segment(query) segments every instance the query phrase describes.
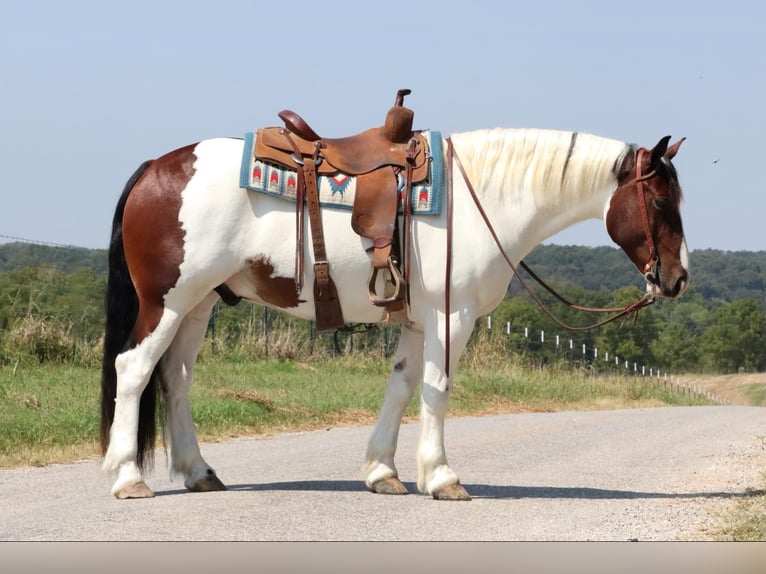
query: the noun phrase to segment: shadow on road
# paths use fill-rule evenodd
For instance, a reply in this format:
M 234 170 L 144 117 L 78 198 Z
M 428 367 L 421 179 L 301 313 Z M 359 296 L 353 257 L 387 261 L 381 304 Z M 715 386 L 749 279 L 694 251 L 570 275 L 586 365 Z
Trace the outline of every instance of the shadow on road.
M 724 499 L 754 496 L 764 493 L 749 490 L 744 492 L 647 492 L 624 490 L 617 490 L 582 487 L 519 486 L 502 486 L 494 485 L 466 484 L 464 488 L 475 498 L 506 499 L 547 498 L 552 499 L 665 499 L 720 498 Z
M 463 484 L 473 498 L 478 499 L 628 499 L 690 499 L 697 498 L 720 499 L 744 498 L 766 494 L 766 490 L 747 490 L 743 492 L 648 492 L 577 487 L 525 486 L 509 485 Z M 335 481 L 323 480 L 279 482 L 256 484 L 244 484 L 228 485 L 228 490 L 258 492 L 267 491 L 356 492 L 368 492 L 363 482 L 356 480 L 341 480 Z M 164 496 L 187 493 L 184 489 L 155 492 L 156 496 Z M 410 493 L 417 493 L 416 483 L 404 483 Z

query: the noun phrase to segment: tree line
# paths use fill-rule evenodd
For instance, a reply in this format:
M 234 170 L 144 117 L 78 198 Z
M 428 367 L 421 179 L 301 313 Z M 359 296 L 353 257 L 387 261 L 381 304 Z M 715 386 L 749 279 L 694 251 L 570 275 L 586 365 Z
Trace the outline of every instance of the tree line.
M 510 352 L 524 355 L 537 362 L 557 361 L 575 350 L 550 344 L 556 335 L 568 345 L 570 338 L 590 349 L 601 349 L 630 363 L 651 364 L 673 372 L 754 372 L 766 370 L 766 252 L 729 252 L 707 250 L 690 252 L 692 285 L 679 301 L 660 301 L 640 312 L 639 316 L 585 332 L 571 333 L 556 325 L 521 289 L 517 280 L 510 281 L 508 296 L 492 315 L 493 336 L 502 336 Z M 0 246 L 0 362 L 18 361 L 20 352 L 40 360 L 97 360 L 99 342 L 103 328 L 103 300 L 106 282 L 107 251 L 13 243 Z M 235 308 L 219 306 L 211 319 L 209 338 L 221 353 L 232 347 L 249 348 L 253 354 L 279 354 L 289 357 L 306 352 L 343 352 L 351 348 L 390 353 L 396 344 L 397 330 L 391 327 L 318 335 L 310 322 L 294 320 L 278 312 L 243 303 Z M 643 280 L 621 251 L 615 248 L 541 245 L 525 259 L 532 269 L 571 301 L 585 306 L 618 307 L 639 298 L 643 290 Z M 537 294 L 567 323 L 578 325 L 593 322 L 593 318 L 565 308 L 539 289 Z M 548 334 L 548 345 L 539 341 L 540 332 Z M 476 329 L 487 328 L 480 320 Z

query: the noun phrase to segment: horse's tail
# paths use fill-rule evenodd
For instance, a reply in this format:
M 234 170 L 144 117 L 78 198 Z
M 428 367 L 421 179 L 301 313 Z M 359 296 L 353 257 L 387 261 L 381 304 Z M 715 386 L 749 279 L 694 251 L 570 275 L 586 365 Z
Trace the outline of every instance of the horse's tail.
M 152 159 L 143 163 L 129 179 L 119 200 L 114 214 L 109 252 L 107 286 L 105 300 L 105 310 L 106 314 L 101 383 L 101 412 L 100 439 L 102 454 L 106 454 L 110 438 L 110 429 L 114 419 L 117 379 L 115 360 L 119 354 L 133 345 L 132 332 L 139 310 L 138 296 L 129 274 L 123 246 L 122 220 L 127 199 L 136 183 L 152 163 Z M 138 453 L 137 460 L 139 468 L 144 468 L 151 463 L 156 434 L 156 396 L 160 386 L 156 380 L 160 369 L 156 367 L 140 400 L 138 435 Z

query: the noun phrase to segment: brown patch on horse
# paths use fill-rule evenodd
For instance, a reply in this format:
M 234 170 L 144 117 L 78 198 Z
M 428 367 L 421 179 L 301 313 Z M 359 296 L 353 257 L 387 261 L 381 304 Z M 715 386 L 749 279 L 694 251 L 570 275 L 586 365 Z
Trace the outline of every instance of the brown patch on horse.
M 669 136 L 664 138 L 651 150 L 629 153 L 615 170 L 618 180 L 618 186 L 612 197 L 606 220 L 606 224 L 609 235 L 623 250 L 647 279 L 661 288 L 664 296 L 673 297 L 678 295 L 688 280 L 688 275 L 679 258 L 684 239 L 680 210 L 682 194 L 675 169 L 671 162 L 683 140 L 668 147 Z M 650 231 L 659 259 L 659 276 L 653 271 L 648 274 L 645 268 L 652 257 L 650 243 L 647 236 Z M 647 221 L 642 218 L 642 207 L 640 202 L 644 203 Z M 642 193 L 639 197 L 637 180 L 640 176 Z M 640 157 L 641 165 L 637 166 Z
M 249 265 L 254 286 L 259 297 L 265 302 L 281 308 L 296 307 L 304 300 L 299 299 L 295 287 L 295 280 L 291 277 L 286 277 L 274 276 L 274 267 L 270 262 L 268 258 L 264 256 L 248 259 L 247 263 Z
M 193 165 L 195 160 L 194 144 L 173 151 L 155 160 L 135 185 L 126 203 L 123 218 L 123 240 L 126 260 L 140 303 L 139 316 L 133 331 L 134 342 L 140 342 L 155 329 L 161 317 L 164 296 L 177 282 L 180 275 L 180 266 L 184 258 L 184 232 L 178 219 L 181 206 L 181 193 L 195 173 Z

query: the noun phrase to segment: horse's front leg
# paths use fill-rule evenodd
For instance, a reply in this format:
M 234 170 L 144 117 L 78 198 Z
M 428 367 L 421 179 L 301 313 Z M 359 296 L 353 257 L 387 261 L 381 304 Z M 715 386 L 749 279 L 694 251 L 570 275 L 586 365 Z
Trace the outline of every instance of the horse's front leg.
M 194 366 L 207 329 L 208 322 L 212 308 L 218 298 L 217 294 L 211 293 L 185 317 L 173 341 L 161 361 L 164 383 L 163 387 L 166 409 L 165 429 L 170 442 L 171 468 L 173 473 L 183 475 L 186 488 L 196 492 L 222 490 L 226 488 L 201 455 L 193 423 L 189 399 L 189 391 L 191 386 Z
M 421 404 L 421 434 L 419 439 L 417 455 L 418 469 L 418 488 L 420 492 L 441 500 L 470 500 L 470 497 L 460 483 L 458 475 L 448 465 L 444 443 L 444 421 L 452 389 L 452 382 L 459 359 L 471 334 L 475 318 L 464 313 L 453 313 L 450 328 L 451 334 L 449 376 L 445 370 L 444 321 L 443 315 L 439 315 L 426 326 L 424 345 L 424 368 Z
M 423 333 L 405 325 L 401 331 L 400 338 L 395 356 L 394 366 L 388 381 L 383 405 L 368 444 L 365 464 L 363 470 L 367 487 L 374 492 L 382 494 L 406 494 L 407 490 L 398 478 L 398 472 L 394 463 L 394 459 L 402 417 L 407 406 L 410 402 L 417 386 L 422 379 L 423 353 Z

